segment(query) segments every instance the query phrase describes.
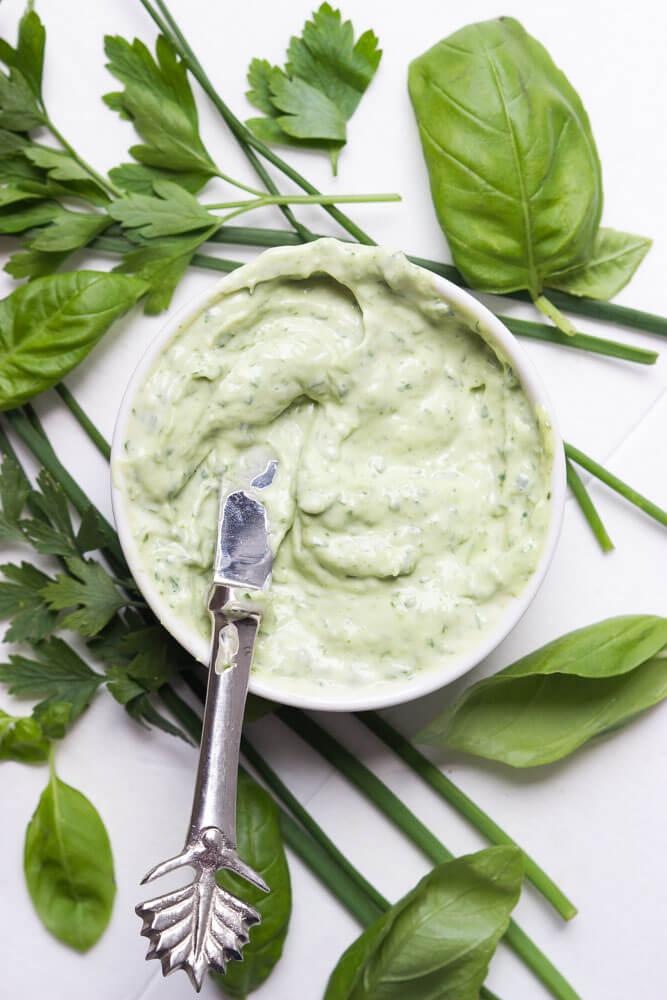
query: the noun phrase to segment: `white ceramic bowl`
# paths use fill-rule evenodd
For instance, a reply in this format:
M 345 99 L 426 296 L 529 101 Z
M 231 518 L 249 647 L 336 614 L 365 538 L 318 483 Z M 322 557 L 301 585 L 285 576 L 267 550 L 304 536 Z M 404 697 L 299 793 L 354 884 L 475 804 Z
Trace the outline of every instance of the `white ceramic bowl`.
M 390 707 L 428 694 L 452 682 L 481 662 L 508 634 L 521 618 L 536 594 L 554 554 L 560 532 L 565 498 L 565 466 L 562 440 L 552 404 L 534 366 L 516 339 L 498 318 L 472 296 L 444 278 L 426 271 L 436 292 L 447 302 L 455 306 L 473 322 L 478 320 L 489 341 L 513 367 L 531 404 L 547 414 L 552 426 L 554 453 L 551 480 L 551 513 L 548 531 L 538 565 L 521 593 L 509 602 L 493 629 L 485 634 L 479 645 L 457 660 L 444 662 L 442 669 L 429 669 L 404 681 L 395 680 L 383 684 L 376 689 L 323 692 L 290 691 L 288 679 L 275 680 L 251 674 L 249 689 L 253 694 L 285 704 L 313 710 L 360 711 Z M 148 604 L 162 624 L 189 653 L 202 663 L 208 663 L 208 644 L 199 634 L 176 619 L 159 594 L 148 571 L 142 568 L 126 512 L 126 497 L 112 474 L 112 503 L 119 537 L 129 567 Z M 170 317 L 146 351 L 129 381 L 117 416 L 112 445 L 112 470 L 115 457 L 120 455 L 134 398 L 162 350 L 179 329 L 214 302 L 229 283 L 229 276 L 217 281 L 205 295 L 200 295 Z

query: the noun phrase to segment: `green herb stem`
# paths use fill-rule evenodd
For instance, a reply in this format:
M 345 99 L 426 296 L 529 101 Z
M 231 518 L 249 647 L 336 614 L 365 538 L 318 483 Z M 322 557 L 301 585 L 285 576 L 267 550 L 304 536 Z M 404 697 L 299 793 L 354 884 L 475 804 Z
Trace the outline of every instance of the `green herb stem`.
M 33 408 L 29 404 L 22 409 L 6 411 L 5 416 L 11 427 L 51 476 L 62 488 L 68 498 L 81 516 L 92 505 L 85 494 L 60 462 L 49 441 Z M 114 573 L 118 576 L 130 576 L 130 572 L 123 555 L 118 537 L 112 525 L 96 510 L 102 530 L 106 538 L 104 553 Z
M 207 204 L 203 205 L 208 211 L 240 207 L 246 210 L 267 205 L 291 204 L 312 205 L 329 205 L 337 203 L 355 203 L 392 202 L 401 201 L 401 196 L 396 193 L 379 193 L 377 194 L 290 195 L 263 195 L 258 198 Z
M 567 482 L 583 514 L 600 545 L 601 549 L 605 552 L 613 550 L 614 546 L 594 505 L 590 496 L 570 459 L 566 457 L 566 468 Z
M 314 839 L 318 842 L 346 873 L 350 878 L 368 897 L 381 913 L 391 905 L 364 877 L 341 852 L 291 792 L 276 773 L 247 739 L 242 737 L 242 754 L 271 790 L 289 810 Z
M 328 733 L 306 715 L 294 709 L 280 708 L 276 714 L 290 728 L 354 784 L 436 865 L 455 857 L 384 783 Z M 511 921 L 503 940 L 512 948 L 558 1000 L 580 1000 L 579 996 L 548 959 L 514 921 Z
M 654 365 L 658 357 L 658 353 L 606 339 L 579 333 L 564 335 L 557 329 L 548 325 L 497 314 L 497 318 L 516 336 L 542 341 L 645 365 Z
M 583 468 L 651 517 L 667 527 L 667 511 L 661 508 L 614 475 L 594 460 L 570 444 L 565 443 L 565 451 L 567 458 Z
M 390 749 L 395 753 L 425 782 L 461 814 L 492 843 L 516 846 L 520 846 L 426 757 L 376 712 L 356 713 L 356 717 Z M 524 867 L 526 876 L 565 920 L 571 920 L 578 910 L 542 869 L 524 850 L 520 848 L 524 856 Z
M 57 128 L 51 119 L 46 115 L 44 125 L 50 131 L 53 137 L 60 143 L 63 148 L 88 174 L 93 181 L 101 188 L 102 192 L 107 194 L 111 198 L 121 197 L 124 193 L 112 183 L 110 179 L 104 177 L 99 173 L 86 161 L 81 157 Z
M 568 336 L 574 336 L 578 332 L 574 326 L 554 304 L 547 298 L 543 295 L 535 296 L 533 300 L 536 307 L 550 319 L 551 319 L 555 326 Z
M 110 461 L 111 451 L 110 445 L 81 408 L 73 395 L 64 383 L 59 383 L 54 388 L 72 414 L 86 432 L 90 439 L 107 461 Z

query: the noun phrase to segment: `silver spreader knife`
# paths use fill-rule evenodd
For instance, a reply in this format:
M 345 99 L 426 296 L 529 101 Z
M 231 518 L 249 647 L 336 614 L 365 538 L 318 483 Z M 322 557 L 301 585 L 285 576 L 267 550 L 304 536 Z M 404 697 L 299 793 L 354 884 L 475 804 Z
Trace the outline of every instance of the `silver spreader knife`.
M 259 495 L 273 480 L 279 462 L 263 459 L 248 488 L 221 491 L 213 581 L 208 602 L 213 628 L 201 746 L 189 830 L 183 852 L 149 870 L 142 884 L 183 866 L 191 866 L 196 874 L 190 885 L 138 905 L 135 912 L 144 920 L 141 934 L 151 941 L 147 959 L 159 958 L 164 976 L 183 968 L 198 993 L 209 968 L 224 974 L 228 960 L 242 960 L 241 949 L 249 941 L 249 928 L 261 920 L 258 911 L 216 884 L 216 872 L 224 867 L 267 892 L 269 888 L 261 877 L 238 857 L 236 839 L 236 801 L 241 731 L 254 644 L 261 616 L 252 608 L 251 594 L 268 588 L 274 559 L 269 544 L 267 515 Z

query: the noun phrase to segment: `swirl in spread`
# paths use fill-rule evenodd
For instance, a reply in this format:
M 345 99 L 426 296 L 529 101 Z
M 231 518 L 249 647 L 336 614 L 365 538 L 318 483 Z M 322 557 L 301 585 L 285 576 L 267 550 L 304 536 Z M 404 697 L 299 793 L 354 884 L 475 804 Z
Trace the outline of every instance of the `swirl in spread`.
M 263 618 L 252 670 L 304 689 L 379 685 L 454 661 L 480 642 L 535 570 L 548 526 L 551 459 L 550 434 L 539 421 L 511 368 L 495 353 L 471 317 L 444 302 L 427 273 L 409 264 L 401 253 L 322 240 L 304 247 L 269 251 L 228 279 L 216 300 L 173 335 L 138 391 L 114 474 L 123 491 L 141 563 L 168 612 L 206 637 L 210 629 L 205 600 L 210 582 L 221 478 L 240 483 L 244 455 L 261 444 L 281 462 L 274 484 L 261 496 L 268 509 L 275 560 L 270 590 L 262 599 Z

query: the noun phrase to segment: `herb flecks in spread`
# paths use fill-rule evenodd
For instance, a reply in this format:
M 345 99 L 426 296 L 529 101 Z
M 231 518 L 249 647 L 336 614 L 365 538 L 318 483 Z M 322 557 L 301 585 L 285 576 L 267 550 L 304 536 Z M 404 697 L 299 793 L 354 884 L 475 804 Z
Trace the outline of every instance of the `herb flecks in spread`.
M 550 452 L 531 406 L 512 370 L 499 359 L 480 334 L 435 291 L 431 279 L 398 253 L 323 240 L 305 247 L 272 251 L 239 272 L 215 301 L 179 331 L 163 351 L 137 395 L 119 468 L 128 500 L 131 523 L 147 579 L 179 620 L 207 636 L 206 594 L 210 579 L 221 475 L 236 480 L 246 450 L 262 443 L 280 459 L 279 473 L 267 497 L 276 560 L 254 664 L 256 672 L 290 678 L 290 685 L 363 685 L 389 681 L 454 660 L 480 641 L 535 569 L 549 521 Z

